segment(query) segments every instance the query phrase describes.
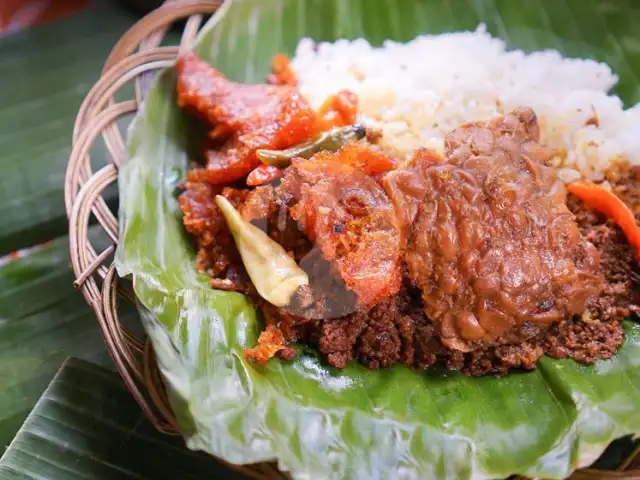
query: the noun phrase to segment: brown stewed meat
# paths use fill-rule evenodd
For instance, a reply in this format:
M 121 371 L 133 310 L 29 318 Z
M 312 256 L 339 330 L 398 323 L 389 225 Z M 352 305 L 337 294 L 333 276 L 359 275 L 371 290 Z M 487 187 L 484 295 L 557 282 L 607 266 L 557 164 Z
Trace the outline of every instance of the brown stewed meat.
M 470 351 L 489 345 L 506 343 L 500 339 L 509 338 L 508 343 L 520 343 L 534 332 L 583 312 L 590 298 L 600 293 L 604 281 L 597 250 L 582 237 L 573 215 L 566 206 L 566 189 L 546 163 L 550 154 L 539 143 L 539 128 L 533 110 L 524 108 L 490 121 L 463 125 L 448 135 L 445 142 L 447 161 L 432 153 L 418 152 L 408 164 L 388 174 L 385 180 L 387 191 L 401 215 L 399 220 L 406 240 L 404 258 L 411 281 L 421 290 L 426 315 L 435 322 L 443 343 L 453 350 Z

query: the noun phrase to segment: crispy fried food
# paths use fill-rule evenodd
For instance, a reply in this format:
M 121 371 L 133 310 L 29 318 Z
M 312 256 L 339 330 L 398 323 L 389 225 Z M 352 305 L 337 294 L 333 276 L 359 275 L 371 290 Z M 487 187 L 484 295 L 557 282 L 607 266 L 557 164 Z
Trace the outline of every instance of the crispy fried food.
M 443 343 L 454 350 L 468 351 L 492 344 L 505 334 L 519 331 L 527 324 L 543 328 L 583 312 L 589 299 L 600 294 L 604 282 L 597 250 L 581 236 L 573 216 L 566 206 L 566 190 L 552 168 L 545 164 L 549 154 L 538 143 L 539 131 L 535 115 L 531 109 L 519 109 L 508 115 L 485 122 L 463 125 L 446 137 L 447 163 L 419 153 L 410 164 L 386 177 L 387 190 L 397 206 L 405 211 L 402 220 L 407 237 L 405 259 L 411 279 L 421 290 L 426 313 L 438 326 Z
M 397 167 L 397 161 L 379 148 L 375 146 L 354 141 L 349 141 L 336 153 L 326 151 L 317 153 L 314 157 L 314 165 L 322 165 L 326 163 L 337 162 L 354 168 L 368 175 L 373 176 L 393 170 Z
M 265 165 L 260 165 L 250 172 L 246 180 L 247 185 L 251 187 L 264 185 L 270 182 L 279 178 L 283 175 L 282 169 L 273 166 Z
M 197 261 L 197 269 L 206 272 L 214 278 L 223 275 L 230 267 L 238 264 L 239 256 L 232 237 L 227 227 L 225 219 L 214 201 L 217 194 L 223 194 L 233 205 L 239 205 L 243 202 L 247 192 L 241 190 L 204 183 L 187 181 L 184 186 L 184 190 L 178 199 L 183 215 L 183 222 L 187 231 L 195 237 L 198 246 Z
M 364 171 L 348 163 L 342 163 L 344 157 L 356 164 L 357 155 L 348 156 L 342 151 L 353 152 L 356 147 L 362 156 L 366 156 L 367 148 L 353 144 L 334 154 L 325 152 L 317 154 L 309 160 L 295 159 L 283 178 L 282 187 L 290 193 L 297 203 L 291 210 L 291 214 L 300 224 L 310 239 L 318 244 L 325 259 L 334 263 L 347 287 L 354 291 L 362 305 L 372 305 L 398 292 L 401 281 L 400 261 L 401 249 L 400 232 L 396 226 L 393 206 L 381 186 Z M 377 163 L 380 157 L 372 154 Z
M 284 149 L 303 142 L 315 133 L 317 125 L 317 115 L 294 87 L 275 85 L 254 85 L 238 84 L 227 79 L 219 72 L 192 52 L 180 57 L 176 65 L 178 74 L 177 89 L 179 106 L 209 122 L 213 128 L 211 136 L 217 139 L 229 137 L 221 149 L 206 152 L 207 164 L 205 169 L 193 170 L 188 174 L 191 181 L 201 181 L 213 184 L 227 184 L 242 178 L 261 163 L 254 154 L 257 149 Z
M 263 365 L 267 363 L 269 359 L 276 355 L 277 353 L 286 349 L 286 342 L 282 331 L 274 325 L 268 325 L 266 329 L 261 333 L 258 339 L 258 344 L 252 348 L 245 348 L 244 351 L 245 357 L 258 363 Z

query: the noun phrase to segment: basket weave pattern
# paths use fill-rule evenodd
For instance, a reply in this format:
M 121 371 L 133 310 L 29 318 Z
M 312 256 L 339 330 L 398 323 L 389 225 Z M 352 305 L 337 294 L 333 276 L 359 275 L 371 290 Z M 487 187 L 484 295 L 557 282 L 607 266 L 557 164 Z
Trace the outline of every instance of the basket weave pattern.
M 221 5 L 222 0 L 170 0 L 134 25 L 113 48 L 104 65 L 101 77 L 86 97 L 77 116 L 73 133 L 73 144 L 65 179 L 65 207 L 69 222 L 70 253 L 75 279 L 74 286 L 80 290 L 88 304 L 95 313 L 109 351 L 124 382 L 145 414 L 157 429 L 168 434 L 177 434 L 177 423 L 169 405 L 148 339 L 139 339 L 119 321 L 117 306 L 122 299 L 135 303 L 134 293 L 119 284 L 114 264 L 108 264 L 118 241 L 118 221 L 102 196 L 106 188 L 117 181 L 118 169 L 126 155 L 125 142 L 116 124 L 119 119 L 136 113 L 153 81 L 154 71 L 172 66 L 179 53 L 190 48 L 202 23 L 204 15 L 211 14 Z M 239 470 L 250 478 L 265 480 L 288 478 L 269 463 L 241 467 L 224 462 L 227 466 Z M 573 474 L 572 479 L 617 478 L 640 479 L 640 470 L 607 472 L 591 469 L 584 469 Z M 98 136 L 102 136 L 108 152 L 109 164 L 94 172 L 91 166 L 90 150 Z M 89 239 L 89 225 L 92 215 L 112 243 L 105 250 L 98 252 Z M 182 36 L 180 46 L 159 46 L 173 22 L 188 18 Z M 116 103 L 114 95 L 129 82 L 134 82 L 135 99 Z M 630 459 L 625 466 L 630 467 L 634 462 Z
M 173 65 L 179 52 L 190 48 L 202 23 L 204 15 L 211 14 L 220 6 L 222 0 L 192 0 L 188 1 L 169 1 L 134 25 L 113 48 L 103 68 L 101 77 L 86 97 L 77 116 L 73 133 L 73 144 L 65 179 L 65 207 L 69 222 L 70 255 L 75 278 L 74 286 L 80 290 L 88 304 L 95 313 L 109 351 L 122 378 L 144 413 L 159 431 L 169 434 L 177 434 L 177 424 L 168 402 L 148 340 L 138 338 L 120 322 L 117 306 L 122 299 L 135 303 L 133 293 L 119 284 L 114 264 L 107 264 L 115 249 L 118 239 L 118 221 L 102 196 L 106 188 L 117 181 L 118 169 L 126 155 L 125 142 L 116 124 L 118 120 L 136 113 L 153 81 L 154 72 Z M 261 480 L 286 478 L 271 463 L 241 467 L 226 463 L 230 467 L 240 470 L 249 477 Z M 108 153 L 109 164 L 94 172 L 91 166 L 90 150 L 100 135 L 103 139 Z M 92 215 L 112 243 L 105 250 L 98 252 L 89 239 L 89 223 Z M 160 43 L 173 23 L 188 17 L 179 46 L 160 47 Z M 113 96 L 130 82 L 134 82 L 135 99 L 116 103 Z

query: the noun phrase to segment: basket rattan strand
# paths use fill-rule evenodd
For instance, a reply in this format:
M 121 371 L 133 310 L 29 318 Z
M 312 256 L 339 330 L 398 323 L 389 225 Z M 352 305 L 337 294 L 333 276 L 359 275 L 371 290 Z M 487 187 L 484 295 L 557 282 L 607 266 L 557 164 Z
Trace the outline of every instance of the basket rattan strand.
M 117 181 L 118 168 L 125 156 L 125 143 L 116 123 L 119 119 L 135 114 L 153 79 L 154 71 L 171 66 L 180 51 L 190 48 L 203 21 L 203 17 L 216 11 L 223 0 L 173 0 L 147 15 L 126 32 L 112 50 L 104 65 L 101 77 L 86 97 L 77 116 L 73 133 L 73 147 L 68 164 L 65 181 L 65 207 L 69 222 L 70 254 L 77 287 L 95 313 L 110 353 L 123 380 L 145 414 L 157 429 L 168 434 L 177 434 L 176 421 L 170 407 L 155 363 L 153 351 L 147 340 L 138 338 L 120 322 L 117 306 L 119 301 L 135 302 L 133 293 L 119 282 L 114 266 L 108 264 L 118 240 L 118 221 L 102 196 L 106 188 Z M 640 470 L 626 470 L 624 465 L 616 472 L 585 469 L 575 472 L 571 478 L 577 480 L 608 478 L 640 480 Z M 242 466 L 225 463 L 230 467 L 239 470 L 250 478 L 268 480 L 287 478 L 271 463 Z M 113 243 L 100 253 L 94 248 L 89 237 L 89 223 L 92 215 Z M 90 150 L 99 136 L 103 138 L 109 157 L 109 164 L 94 172 L 91 165 Z M 161 47 L 160 44 L 170 26 L 177 21 L 187 18 L 180 46 Z M 130 82 L 134 83 L 135 98 L 129 101 L 115 102 L 114 95 Z M 631 467 L 635 462 L 631 457 L 625 467 Z

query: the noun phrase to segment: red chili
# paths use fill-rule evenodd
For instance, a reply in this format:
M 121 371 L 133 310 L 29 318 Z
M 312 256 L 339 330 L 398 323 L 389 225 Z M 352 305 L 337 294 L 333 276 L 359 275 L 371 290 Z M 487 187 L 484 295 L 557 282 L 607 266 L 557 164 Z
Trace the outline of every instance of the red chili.
M 596 184 L 584 181 L 580 181 L 567 186 L 569 191 L 589 206 L 610 218 L 622 229 L 629 243 L 635 250 L 637 259 L 640 261 L 640 229 L 637 224 L 632 210 L 617 196 L 612 192 Z
M 261 165 L 250 172 L 247 177 L 246 182 L 248 186 L 257 186 L 265 184 L 273 180 L 281 177 L 283 173 L 281 169 L 273 166 Z

